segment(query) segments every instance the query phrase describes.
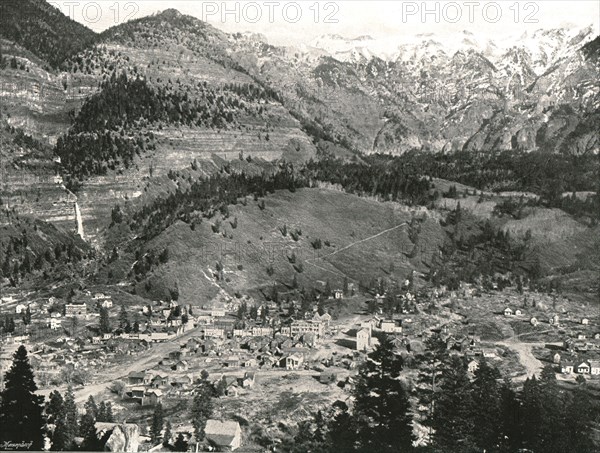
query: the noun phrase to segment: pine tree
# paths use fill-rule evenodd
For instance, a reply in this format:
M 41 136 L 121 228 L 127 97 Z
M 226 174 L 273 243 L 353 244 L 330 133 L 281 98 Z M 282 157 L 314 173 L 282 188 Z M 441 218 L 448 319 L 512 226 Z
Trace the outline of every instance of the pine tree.
M 96 421 L 101 422 L 105 422 L 106 414 L 106 403 L 102 400 L 98 406 Z
M 82 415 L 80 423 L 80 436 L 84 439 L 81 448 L 84 451 L 97 451 L 102 449 L 98 438 L 96 434 L 96 430 L 95 426 L 96 420 L 94 413 L 94 408 L 86 403 L 86 412 Z
M 441 383 L 441 378 L 444 365 L 447 358 L 447 349 L 446 344 L 439 335 L 433 335 L 425 340 L 426 351 L 418 356 L 420 364 L 417 379 L 418 386 L 417 390 L 420 404 L 428 408 L 428 412 L 426 417 L 421 423 L 426 426 L 430 426 L 435 402 L 436 394 Z
M 597 417 L 598 409 L 597 402 L 594 408 L 593 401 L 596 401 L 588 389 L 586 384 L 582 384 L 573 391 L 573 396 L 566 408 L 565 415 L 566 424 L 564 434 L 564 442 L 570 446 L 570 450 L 579 453 L 589 453 L 597 451 L 594 445 L 592 433 L 594 429 L 593 419 Z
M 520 427 L 520 416 L 521 408 L 515 392 L 512 389 L 511 381 L 506 378 L 500 389 L 501 395 L 501 405 L 500 407 L 502 420 L 501 435 L 502 440 L 500 443 L 503 451 L 517 451 L 522 443 Z
M 85 411 L 89 413 L 95 418 L 97 418 L 98 410 L 98 408 L 92 395 L 90 395 L 84 406 Z
M 328 425 L 327 444 L 334 450 L 340 453 L 348 453 L 355 450 L 356 432 L 355 419 L 349 411 L 345 402 L 335 402 L 333 408 L 333 417 Z
M 541 391 L 539 383 L 535 375 L 531 378 L 526 379 L 523 388 L 521 397 L 522 407 L 522 418 L 523 422 L 521 426 L 522 431 L 521 434 L 523 442 L 523 447 L 534 451 L 538 451 L 541 444 L 541 428 L 542 420 Z
M 106 307 L 102 307 L 100 310 L 100 324 L 99 328 L 101 333 L 110 333 L 111 329 L 108 309 Z
M 125 330 L 129 325 L 130 327 L 128 314 L 127 312 L 124 305 L 121 305 L 121 307 L 119 315 L 119 327 L 123 330 Z
M 74 440 L 79 432 L 78 413 L 72 388 L 70 385 L 64 399 L 64 417 L 63 421 L 64 425 L 64 434 L 60 437 L 64 438 L 64 449 L 70 450 L 74 448 Z
M 49 400 L 46 404 L 45 413 L 46 411 L 47 422 L 50 424 L 55 424 L 56 420 L 64 414 L 64 401 L 62 395 L 57 391 L 52 391 L 49 396 Z
M 541 442 L 540 446 L 542 451 L 550 453 L 554 452 L 559 453 L 570 450 L 570 446 L 565 443 L 565 436 L 562 434 L 565 430 L 565 426 L 564 409 L 566 404 L 564 394 L 559 389 L 555 371 L 551 365 L 548 365 L 542 369 L 539 380 L 541 397 L 541 413 L 542 413 L 540 430 L 541 438 Z
M 166 424 L 165 428 L 165 432 L 162 445 L 166 448 L 170 447 L 169 446 L 172 435 L 171 425 L 170 421 L 167 421 Z
M 175 451 L 182 452 L 186 452 L 188 447 L 188 442 L 184 439 L 183 434 L 180 433 L 177 437 L 176 442 L 175 440 L 174 447 Z
M 472 415 L 474 423 L 473 437 L 478 448 L 486 451 L 490 451 L 499 443 L 502 429 L 502 416 L 501 407 L 502 403 L 500 387 L 498 381 L 501 377 L 499 371 L 495 368 L 489 365 L 486 360 L 482 360 L 474 374 L 474 379 L 472 385 L 472 391 L 473 411 Z
M 97 421 L 99 422 L 114 423 L 114 417 L 112 411 L 112 406 L 111 402 L 104 403 L 104 401 L 98 406 L 98 410 Z
M 442 373 L 442 380 L 439 393 L 436 397 L 431 423 L 435 431 L 433 438 L 435 446 L 445 452 L 463 452 L 472 450 L 472 441 L 471 436 L 473 432 L 472 407 L 470 384 L 465 364 L 460 357 L 451 357 Z
M 32 316 L 31 311 L 29 306 L 27 306 L 27 308 L 23 317 L 23 321 L 25 325 L 29 325 L 31 322 Z
M 203 380 L 197 388 L 197 393 L 193 400 L 192 409 L 192 419 L 195 431 L 195 436 L 197 441 L 202 441 L 204 438 L 204 429 L 209 418 L 211 417 L 213 409 L 212 395 L 213 391 L 209 383 Z
M 20 346 L 13 356 L 13 363 L 5 376 L 5 387 L 1 394 L 0 411 L 0 445 L 9 442 L 24 443 L 28 446 L 19 446 L 18 449 L 37 450 L 42 450 L 44 445 L 43 434 L 44 421 L 43 412 L 43 398 L 35 394 L 37 387 L 35 383 L 32 369 L 24 346 Z
M 357 423 L 358 441 L 363 450 L 382 452 L 411 451 L 413 439 L 412 417 L 407 393 L 399 378 L 402 367 L 402 359 L 393 353 L 393 345 L 389 337 L 384 336 L 373 352 L 369 354 L 367 361 L 361 366 L 354 395 L 356 400 L 354 413 Z
M 164 416 L 162 404 L 158 403 L 155 408 L 153 415 L 151 428 L 150 432 L 152 441 L 153 444 L 157 444 L 161 438 L 164 422 Z

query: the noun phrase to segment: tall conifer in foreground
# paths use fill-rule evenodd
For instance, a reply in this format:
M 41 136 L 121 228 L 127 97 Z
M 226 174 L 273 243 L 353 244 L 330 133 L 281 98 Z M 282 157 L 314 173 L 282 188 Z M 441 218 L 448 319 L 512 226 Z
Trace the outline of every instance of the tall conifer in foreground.
M 4 446 L 5 442 L 20 444 L 15 449 L 22 450 L 42 450 L 44 445 L 43 429 L 44 425 L 43 408 L 43 397 L 35 394 L 37 387 L 35 383 L 32 369 L 24 346 L 20 346 L 14 355 L 13 363 L 5 376 L 5 388 L 0 395 L 1 399 L 0 406 L 0 443 Z
M 357 438 L 360 451 L 395 452 L 407 452 L 412 450 L 412 444 L 414 439 L 410 406 L 407 393 L 400 379 L 400 373 L 402 369 L 402 358 L 394 353 L 393 344 L 388 336 L 384 336 L 373 352 L 369 354 L 368 359 L 361 367 L 355 392 L 356 399 L 354 413 L 357 429 Z

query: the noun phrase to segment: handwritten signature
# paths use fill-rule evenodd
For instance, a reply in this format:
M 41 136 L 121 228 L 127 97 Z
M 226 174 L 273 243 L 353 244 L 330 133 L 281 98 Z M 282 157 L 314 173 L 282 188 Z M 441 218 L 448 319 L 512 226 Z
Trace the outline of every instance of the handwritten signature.
M 25 450 L 31 448 L 31 447 L 33 443 L 32 441 L 26 442 L 18 442 L 5 441 L 1 444 L 2 450 Z

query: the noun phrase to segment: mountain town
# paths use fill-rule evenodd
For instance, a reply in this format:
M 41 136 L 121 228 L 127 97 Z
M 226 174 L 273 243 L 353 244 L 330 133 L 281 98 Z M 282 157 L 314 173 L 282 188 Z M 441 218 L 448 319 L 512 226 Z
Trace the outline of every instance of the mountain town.
M 249 33 L 229 33 L 173 8 L 118 24 L 97 33 L 44 0 L 5 0 L 0 6 L 0 450 L 64 451 L 415 452 L 593 452 L 600 446 L 600 132 L 600 38 L 595 27 L 544 29 L 513 39 L 486 40 L 466 31 L 450 40 L 423 34 L 401 43 L 327 34 L 298 47 L 271 46 L 266 37 Z

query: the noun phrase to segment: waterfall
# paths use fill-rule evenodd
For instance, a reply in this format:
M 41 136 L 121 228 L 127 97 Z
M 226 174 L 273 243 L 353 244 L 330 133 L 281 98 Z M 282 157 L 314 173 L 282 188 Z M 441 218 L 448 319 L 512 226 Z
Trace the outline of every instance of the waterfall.
M 84 238 L 84 232 L 82 218 L 80 209 L 77 200 L 75 203 L 75 212 L 77 224 L 77 233 L 83 240 Z

